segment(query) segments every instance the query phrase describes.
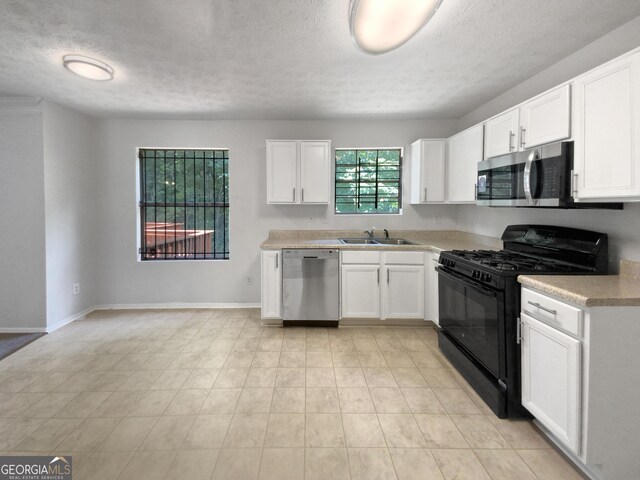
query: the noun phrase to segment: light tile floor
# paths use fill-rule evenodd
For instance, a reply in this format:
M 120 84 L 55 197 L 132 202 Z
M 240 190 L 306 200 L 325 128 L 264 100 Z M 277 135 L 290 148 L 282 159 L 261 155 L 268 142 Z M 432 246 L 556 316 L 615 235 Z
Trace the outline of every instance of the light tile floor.
M 42 338 L 0 362 L 0 454 L 72 454 L 75 479 L 166 479 L 286 479 L 448 479 L 513 479 L 566 480 L 583 478 L 539 434 L 529 422 L 501 420 L 494 416 L 438 351 L 436 334 L 432 328 L 289 328 L 261 327 L 258 310 L 230 310 L 100 311 Z

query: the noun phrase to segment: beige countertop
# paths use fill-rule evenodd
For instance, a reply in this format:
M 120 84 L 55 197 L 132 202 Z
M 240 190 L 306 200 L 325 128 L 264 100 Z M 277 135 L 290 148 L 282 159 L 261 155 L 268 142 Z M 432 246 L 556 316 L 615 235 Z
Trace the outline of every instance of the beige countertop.
M 450 230 L 416 230 L 390 231 L 390 236 L 394 238 L 403 238 L 416 242 L 416 245 L 349 245 L 341 243 L 339 238 L 362 238 L 364 233 L 360 230 L 283 230 L 281 231 L 271 231 L 268 238 L 260 245 L 260 249 L 267 250 L 309 248 L 333 248 L 343 250 L 379 250 L 416 251 L 433 251 L 437 252 L 458 249 L 466 250 L 483 249 L 500 249 L 502 245 L 499 239 Z M 383 232 L 376 230 L 376 238 L 382 237 Z
M 640 306 L 640 263 L 621 260 L 620 275 L 591 275 L 583 276 L 561 275 L 522 275 L 518 277 L 519 282 L 523 285 L 532 287 L 539 291 L 576 304 L 588 307 L 619 306 Z

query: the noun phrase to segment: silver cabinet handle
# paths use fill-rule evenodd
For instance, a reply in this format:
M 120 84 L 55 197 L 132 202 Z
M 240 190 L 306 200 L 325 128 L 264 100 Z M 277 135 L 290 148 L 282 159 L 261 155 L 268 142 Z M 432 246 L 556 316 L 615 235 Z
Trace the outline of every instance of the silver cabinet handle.
M 292 190 L 293 198 L 293 202 L 295 202 L 296 198 L 296 189 L 294 186 Z
M 378 267 L 377 272 L 377 282 L 379 285 L 380 281 L 380 270 Z
M 536 302 L 534 302 L 528 301 L 529 304 L 540 309 L 554 315 L 558 314 L 556 310 L 549 309 L 543 306 Z
M 509 133 L 509 151 L 511 151 L 515 148 L 513 142 L 515 135 L 515 133 L 514 132 L 510 130 Z
M 424 187 L 424 202 L 428 201 L 427 200 L 427 189 L 428 188 Z
M 390 280 L 390 273 L 388 267 L 387 269 L 387 284 L 389 284 Z
M 526 143 L 525 140 L 525 135 L 526 129 L 523 127 L 521 127 L 520 142 L 521 148 L 524 148 Z
M 278 269 L 279 267 L 279 253 L 276 253 L 276 255 L 275 268 Z
M 304 203 L 304 189 L 302 186 L 301 191 L 301 202 Z
M 522 321 L 519 316 L 517 319 L 516 328 L 516 344 L 520 344 L 522 340 Z

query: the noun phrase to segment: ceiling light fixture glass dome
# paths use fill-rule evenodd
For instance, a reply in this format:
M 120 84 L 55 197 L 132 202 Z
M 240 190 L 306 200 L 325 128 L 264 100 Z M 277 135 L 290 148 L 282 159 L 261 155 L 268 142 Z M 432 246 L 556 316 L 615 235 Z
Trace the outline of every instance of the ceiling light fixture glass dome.
M 67 55 L 63 56 L 63 64 L 65 68 L 78 75 L 90 79 L 100 81 L 106 81 L 114 79 L 114 69 L 109 65 L 96 59 L 89 57 L 75 54 L 73 55 Z
M 405 43 L 417 33 L 433 17 L 443 0 L 351 0 L 350 9 L 350 32 L 353 40 L 357 47 L 367 53 L 374 54 L 381 54 L 391 51 Z

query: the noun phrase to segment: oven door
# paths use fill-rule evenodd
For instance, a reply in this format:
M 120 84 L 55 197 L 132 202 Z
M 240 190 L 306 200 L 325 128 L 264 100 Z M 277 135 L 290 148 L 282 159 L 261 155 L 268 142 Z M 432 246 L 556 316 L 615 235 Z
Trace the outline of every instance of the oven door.
M 501 368 L 503 364 L 501 357 L 503 351 L 504 335 L 504 291 L 495 290 L 479 284 L 467 278 L 439 267 L 437 269 L 439 277 L 439 324 L 443 331 L 447 333 L 481 364 L 497 378 L 501 378 Z

